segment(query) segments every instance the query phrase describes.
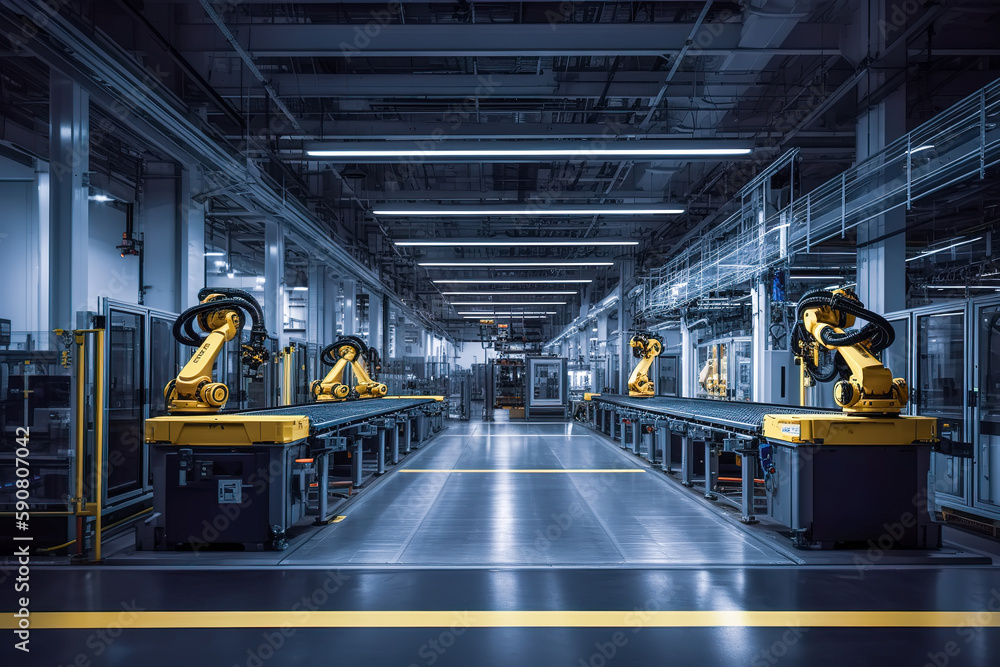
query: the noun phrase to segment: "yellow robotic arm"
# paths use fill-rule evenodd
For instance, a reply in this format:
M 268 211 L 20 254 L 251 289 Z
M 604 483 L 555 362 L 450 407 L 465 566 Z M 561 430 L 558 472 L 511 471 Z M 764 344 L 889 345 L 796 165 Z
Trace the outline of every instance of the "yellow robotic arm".
M 344 372 L 349 365 L 352 369 L 357 383 L 354 389 L 358 398 L 377 398 L 385 396 L 387 392 L 387 386 L 377 381 L 377 375 L 380 365 L 378 353 L 374 348 L 368 348 L 361 339 L 351 336 L 346 336 L 325 347 L 321 354 L 321 362 L 333 366 L 323 380 L 312 382 L 311 391 L 318 402 L 344 400 L 351 397 L 351 388 L 343 382 Z M 376 375 L 372 377 L 369 370 Z
M 263 315 L 260 305 L 251 294 L 242 290 L 223 288 L 205 288 L 198 293 L 200 303 L 182 313 L 174 323 L 173 334 L 180 343 L 198 348 L 177 376 L 165 386 L 164 395 L 169 413 L 217 413 L 229 399 L 229 389 L 225 384 L 213 381 L 212 372 L 216 359 L 227 343 L 240 335 L 246 320 L 244 313 L 248 313 L 253 323 L 250 344 L 240 346 L 244 364 L 254 370 L 268 360 L 268 353 L 264 345 L 267 335 L 263 325 Z M 208 335 L 203 338 L 194 325 Z
M 648 377 L 648 371 L 653 361 L 662 351 L 662 343 L 658 338 L 649 334 L 641 333 L 632 337 L 630 344 L 633 354 L 639 361 L 629 377 L 629 396 L 634 397 L 650 397 L 655 395 L 654 382 Z
M 806 294 L 799 302 L 797 312 L 799 322 L 793 335 L 793 351 L 804 366 L 806 373 L 815 380 L 825 382 L 840 376 L 834 387 L 834 400 L 845 412 L 879 414 L 898 414 L 908 402 L 908 388 L 905 380 L 893 377 L 891 372 L 875 356 L 894 342 L 894 331 L 890 323 L 879 315 L 865 308 L 854 293 L 848 290 L 827 291 L 817 290 Z M 821 368 L 820 347 L 836 351 L 838 356 L 832 367 Z M 857 316 L 869 322 L 860 330 L 846 330 L 855 323 Z

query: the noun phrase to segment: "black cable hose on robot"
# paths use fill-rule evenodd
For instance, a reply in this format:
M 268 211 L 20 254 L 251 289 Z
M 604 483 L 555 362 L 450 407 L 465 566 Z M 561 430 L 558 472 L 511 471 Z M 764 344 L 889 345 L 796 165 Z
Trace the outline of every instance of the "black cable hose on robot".
M 184 311 L 174 323 L 172 330 L 175 339 L 188 346 L 199 347 L 205 339 L 201 332 L 195 329 L 198 316 L 222 309 L 230 309 L 245 312 L 249 315 L 252 323 L 251 336 L 253 343 L 262 343 L 267 337 L 262 310 L 259 304 L 251 294 L 243 290 L 231 288 L 204 288 L 197 294 L 200 302 L 212 294 L 220 294 L 224 297 L 198 304 Z M 246 319 L 240 316 L 238 336 L 242 330 Z
M 357 355 L 368 357 L 371 348 L 368 347 L 363 340 L 358 337 L 350 335 L 345 335 L 323 348 L 320 358 L 322 363 L 328 366 L 334 366 L 337 362 L 336 350 L 346 345 L 352 347 Z
M 806 294 L 799 301 L 796 309 L 797 321 L 792 340 L 793 349 L 798 349 L 799 341 L 807 341 L 811 338 L 802 321 L 803 314 L 806 309 L 827 306 L 840 314 L 838 328 L 845 326 L 848 313 L 868 322 L 859 329 L 838 333 L 826 327 L 819 336 L 824 344 L 836 347 L 846 347 L 869 340 L 872 353 L 877 354 L 893 344 L 895 336 L 894 329 L 884 317 L 864 307 L 864 305 L 854 299 L 824 290 L 815 290 Z M 838 354 L 834 363 L 824 368 L 813 366 L 807 356 L 804 360 L 808 369 L 817 381 L 826 382 L 834 379 L 838 374 L 843 378 L 850 377 L 850 369 Z

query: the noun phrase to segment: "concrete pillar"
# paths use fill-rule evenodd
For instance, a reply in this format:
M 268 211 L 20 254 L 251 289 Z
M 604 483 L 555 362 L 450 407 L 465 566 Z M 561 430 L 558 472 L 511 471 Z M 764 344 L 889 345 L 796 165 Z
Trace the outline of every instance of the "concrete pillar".
M 905 241 L 906 213 L 904 208 L 898 208 L 858 226 L 857 293 L 868 308 L 880 313 L 905 309 Z M 856 126 L 856 156 L 859 163 L 906 133 L 906 96 L 905 77 L 900 77 L 891 90 L 877 104 L 870 106 L 859 116 Z M 899 33 L 886 31 L 883 26 L 892 24 L 892 13 L 897 3 L 890 0 L 874 0 L 869 3 L 861 3 L 852 22 L 856 28 L 850 38 L 866 45 L 870 55 L 881 54 Z M 880 67 L 870 69 L 858 84 L 857 97 L 859 104 L 866 103 L 869 93 L 881 96 L 887 83 L 906 67 L 906 46 L 888 52 Z
M 378 350 L 381 355 L 384 351 L 383 339 L 385 314 L 384 316 L 384 303 L 382 295 L 374 292 L 369 292 L 369 337 L 368 344 Z
M 283 323 L 284 293 L 283 279 L 284 275 L 284 235 L 282 223 L 269 219 L 265 221 L 264 293 L 263 308 L 267 332 L 272 336 L 277 338 L 281 347 L 287 345 L 287 338 L 284 333 Z
M 179 294 L 180 280 L 178 274 L 181 268 L 180 226 L 179 177 L 175 163 L 146 162 L 143 180 L 142 198 L 138 205 L 137 218 L 138 229 L 143 234 L 144 246 L 144 282 L 146 286 L 143 303 L 151 308 L 178 312 L 183 308 Z
M 89 191 L 88 179 L 89 161 L 89 94 L 75 82 L 56 70 L 51 70 L 50 85 L 49 252 L 49 327 L 71 329 L 77 327 L 76 312 L 96 309 L 97 303 L 88 303 Z
M 634 275 L 635 260 L 631 258 L 621 259 L 619 264 L 620 278 L 618 289 L 619 298 L 617 303 L 619 330 L 619 349 L 618 353 L 620 357 L 619 369 L 620 373 L 619 388 L 619 393 L 623 395 L 628 394 L 628 378 L 631 373 L 633 359 L 629 342 L 634 324 L 629 315 L 626 302 L 626 286 L 629 285 Z
M 767 341 L 770 323 L 768 310 L 767 285 L 765 280 L 759 280 L 754 286 L 751 293 L 751 325 L 752 348 L 751 353 L 753 361 L 752 376 L 752 400 L 756 402 L 769 402 L 770 396 L 766 390 L 768 378 L 765 376 L 773 371 L 765 362 L 766 358 Z
M 381 304 L 381 320 L 380 347 L 379 351 L 383 359 L 387 359 L 391 358 L 391 343 L 390 339 L 391 309 L 389 298 L 387 294 L 383 294 L 380 298 Z
M 356 282 L 352 280 L 342 280 L 340 283 L 343 295 L 343 303 L 341 313 L 343 321 L 343 335 L 357 335 L 357 330 L 356 291 L 357 287 Z
M 324 336 L 323 341 L 324 346 L 332 343 L 337 336 L 337 297 L 340 287 L 339 279 L 331 276 L 329 271 L 325 271 L 323 278 L 323 291 L 321 305 L 321 311 L 322 315 Z
M 177 231 L 178 265 L 175 311 L 180 312 L 196 304 L 198 291 L 205 286 L 205 205 L 192 199 L 193 195 L 201 191 L 202 177 L 200 170 L 181 170 L 179 189 L 179 223 Z M 151 252 L 151 248 L 146 249 Z
M 681 370 L 681 380 L 680 395 L 683 397 L 692 397 L 695 395 L 694 390 L 694 379 L 695 351 L 693 338 L 690 330 L 688 326 L 687 318 L 682 316 L 680 322 L 681 344 L 680 362 Z
M 308 281 L 309 291 L 307 295 L 307 313 L 306 338 L 308 343 L 321 346 L 325 345 L 325 335 L 322 311 L 325 283 L 323 276 L 322 265 L 311 260 L 308 270 Z

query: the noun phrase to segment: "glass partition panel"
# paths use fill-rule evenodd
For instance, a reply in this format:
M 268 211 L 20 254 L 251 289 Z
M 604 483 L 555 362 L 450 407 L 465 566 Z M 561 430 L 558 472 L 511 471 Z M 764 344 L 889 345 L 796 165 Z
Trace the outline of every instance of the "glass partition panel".
M 916 411 L 921 415 L 944 418 L 943 427 L 949 430 L 953 439 L 962 440 L 964 428 L 965 348 L 965 317 L 963 312 L 946 312 L 917 316 L 917 362 Z M 933 463 L 936 492 L 961 497 L 966 493 L 966 473 L 964 460 L 935 453 Z

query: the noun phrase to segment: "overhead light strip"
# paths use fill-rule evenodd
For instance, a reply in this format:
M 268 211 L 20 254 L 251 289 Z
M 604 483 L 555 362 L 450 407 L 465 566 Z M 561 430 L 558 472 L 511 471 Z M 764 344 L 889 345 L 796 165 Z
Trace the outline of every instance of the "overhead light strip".
M 940 252 L 964 245 L 972 243 L 981 239 L 983 237 L 979 236 L 974 238 L 959 242 L 937 249 L 925 252 L 911 258 L 905 260 L 907 263 L 913 261 L 936 254 Z
M 354 159 L 369 158 L 395 158 L 418 157 L 423 158 L 446 157 L 580 157 L 693 157 L 701 156 L 716 157 L 747 155 L 753 151 L 749 148 L 606 148 L 602 149 L 582 147 L 576 148 L 500 149 L 483 148 L 479 149 L 452 149 L 446 148 L 431 150 L 390 148 L 384 149 L 325 149 L 307 150 L 306 154 L 311 157 Z
M 580 246 L 584 247 L 597 246 L 635 246 L 639 244 L 639 240 L 611 240 L 563 239 L 559 240 L 545 239 L 513 239 L 482 241 L 477 241 L 462 239 L 446 239 L 442 240 L 402 240 L 392 242 L 399 247 L 505 247 L 547 247 Z
M 556 279 L 552 280 L 545 278 L 537 279 L 519 279 L 515 280 L 507 279 L 482 279 L 432 280 L 431 282 L 437 284 L 481 284 L 485 285 L 490 284 L 582 284 L 594 282 L 592 279 Z
M 544 301 L 546 302 L 531 301 L 527 302 L 451 302 L 450 306 L 466 306 L 479 307 L 502 306 L 545 306 L 566 305 L 565 301 L 554 302 Z
M 547 208 L 542 205 L 513 209 L 507 207 L 499 208 L 486 207 L 475 209 L 376 209 L 371 212 L 376 215 L 391 216 L 515 216 L 535 217 L 613 215 L 677 215 L 685 212 L 684 208 L 647 208 L 620 206 L 609 206 L 601 208 Z
M 461 295 L 462 296 L 503 296 L 516 295 L 520 296 L 529 295 L 574 295 L 579 292 L 573 291 L 510 291 L 492 292 L 468 291 L 450 292 L 441 292 L 442 295 L 449 296 Z
M 455 268 L 468 267 L 488 267 L 500 270 L 507 268 L 529 269 L 534 268 L 571 267 L 588 267 L 613 266 L 613 262 L 546 262 L 542 263 L 536 262 L 506 262 L 502 263 L 494 262 L 422 262 L 418 265 L 426 267 L 451 267 Z

